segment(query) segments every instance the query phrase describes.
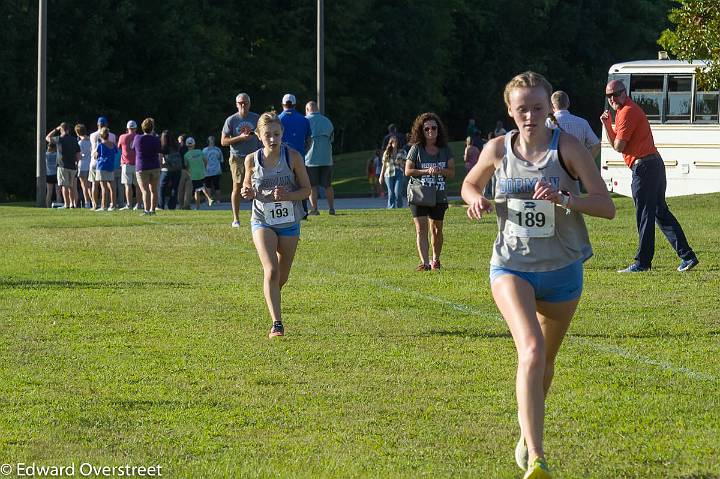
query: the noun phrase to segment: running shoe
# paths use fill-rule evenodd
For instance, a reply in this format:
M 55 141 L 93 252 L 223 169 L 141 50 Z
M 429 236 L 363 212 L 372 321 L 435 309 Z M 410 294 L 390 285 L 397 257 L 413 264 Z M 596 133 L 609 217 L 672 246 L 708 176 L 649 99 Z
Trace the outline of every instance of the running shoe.
M 137 211 L 140 207 L 140 205 L 139 204 L 135 204 L 133 208 L 134 211 Z
M 105 211 L 105 209 L 101 207 L 96 208 L 94 211 L 99 212 Z
M 232 228 L 239 228 L 240 226 L 240 222 L 238 220 L 234 220 L 231 225 Z
M 637 264 L 638 263 L 634 263 L 624 269 L 616 271 L 619 273 L 637 273 L 649 271 L 652 268 L 648 267 L 643 267 Z
M 110 212 L 115 211 L 115 207 L 113 206 L 111 206 L 106 210 Z
M 209 200 L 208 201 L 208 206 L 211 207 L 215 204 L 215 201 L 211 199 Z
M 677 269 L 677 271 L 682 272 L 691 270 L 693 268 L 698 265 L 699 261 L 696 257 L 689 260 L 683 260 L 680 264 Z
M 142 211 L 144 212 L 140 215 L 143 216 L 147 216 L 151 215 L 151 212 L 147 211 Z
M 284 327 L 282 323 L 283 322 L 277 321 L 275 322 L 274 322 L 272 327 L 269 333 L 269 338 L 284 336 Z
M 336 212 L 334 208 L 330 209 L 328 211 L 329 216 L 330 215 L 336 215 Z
M 130 210 L 130 207 L 127 205 L 123 206 L 121 209 L 120 207 L 120 211 L 129 210 Z
M 430 265 L 432 270 L 440 270 L 441 268 L 440 260 L 439 259 L 437 260 L 432 260 Z
M 545 459 L 539 458 L 535 458 L 532 463 L 523 477 L 523 479 L 551 479 L 551 477 L 547 463 Z
M 430 271 L 432 266 L 424 264 L 420 264 L 416 267 L 416 271 L 421 272 L 426 271 Z
M 315 216 L 319 216 L 320 214 L 321 213 L 317 210 L 310 210 L 308 213 L 308 215 Z

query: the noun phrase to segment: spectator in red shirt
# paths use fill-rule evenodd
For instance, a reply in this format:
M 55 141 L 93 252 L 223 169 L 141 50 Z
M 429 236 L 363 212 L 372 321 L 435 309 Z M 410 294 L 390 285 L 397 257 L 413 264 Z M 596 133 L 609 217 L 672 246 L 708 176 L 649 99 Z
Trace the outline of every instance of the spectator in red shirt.
M 627 94 L 625 85 L 620 80 L 612 80 L 607 84 L 605 94 L 612 109 L 616 111 L 615 129 L 612 124 L 609 111 L 605 111 L 600 117 L 610 143 L 615 150 L 622 153 L 625 162 L 632 171 L 632 193 L 636 209 L 636 220 L 639 237 L 639 244 L 634 263 L 618 272 L 625 273 L 643 272 L 650 270 L 655 248 L 655 233 L 654 222 L 657 224 L 681 260 L 678 271 L 687 271 L 695 267 L 699 262 L 695 253 L 689 245 L 681 225 L 670 211 L 665 199 L 666 175 L 664 163 L 654 143 L 649 122 L 644 112 Z

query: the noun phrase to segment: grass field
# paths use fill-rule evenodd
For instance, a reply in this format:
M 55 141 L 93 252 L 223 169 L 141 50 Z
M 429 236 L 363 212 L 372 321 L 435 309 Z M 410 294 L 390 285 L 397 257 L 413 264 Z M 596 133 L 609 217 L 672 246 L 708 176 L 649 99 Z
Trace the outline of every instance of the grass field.
M 129 212 L 102 213 L 0 206 L 3 247 L 0 276 L 0 463 L 51 465 L 162 465 L 163 478 L 288 477 L 521 478 L 512 456 L 518 430 L 514 392 L 515 354 L 511 338 L 490 297 L 487 275 L 489 255 L 496 228 L 494 216 L 474 225 L 466 219 L 462 206 L 449 209 L 442 272 L 417 273 L 413 230 L 408 210 L 340 211 L 338 217 L 320 216 L 303 225 L 301 245 L 282 301 L 287 337 L 268 341 L 269 319 L 261 289 L 262 272 L 250 236 L 245 211 L 241 230 L 230 229 L 228 211 L 167 211 L 148 219 Z M 584 297 L 557 362 L 555 382 L 547 403 L 546 451 L 556 478 L 720 478 L 720 252 L 720 194 L 670 199 L 702 263 L 695 270 L 682 274 L 674 271 L 679 261 L 659 233 L 652 273 L 619 276 L 614 270 L 629 265 L 636 247 L 632 200 L 617 198 L 618 216 L 614 221 L 587 219 L 596 255 L 586 264 Z

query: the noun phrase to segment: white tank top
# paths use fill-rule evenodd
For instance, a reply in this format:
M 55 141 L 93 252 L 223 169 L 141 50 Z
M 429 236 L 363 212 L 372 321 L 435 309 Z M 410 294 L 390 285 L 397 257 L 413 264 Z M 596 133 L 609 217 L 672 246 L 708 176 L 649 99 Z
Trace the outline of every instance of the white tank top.
M 546 155 L 540 162 L 532 163 L 520 159 L 513 153 L 512 145 L 518 131 L 514 130 L 505 134 L 505 155 L 500 166 L 495 173 L 496 185 L 495 204 L 499 229 L 491 260 L 491 265 L 524 272 L 544 272 L 560 269 L 579 260 L 585 261 L 593 254 L 586 226 L 582 214 L 574 211 L 566 214 L 567 210 L 546 200 L 532 200 L 536 182 L 543 180 L 560 189 L 579 195 L 579 182 L 570 176 L 561 163 L 558 148 L 560 131 L 555 129 Z
M 251 221 L 257 224 L 269 225 L 281 228 L 290 227 L 299 222 L 304 214 L 301 201 L 291 201 L 277 202 L 272 197 L 272 190 L 277 186 L 284 186 L 286 190 L 291 192 L 298 189 L 294 172 L 290 165 L 290 155 L 287 146 L 282 145 L 278 161 L 274 168 L 266 168 L 262 147 L 254 153 L 254 168 L 252 176 L 252 184 L 255 191 L 255 199 L 253 200 Z

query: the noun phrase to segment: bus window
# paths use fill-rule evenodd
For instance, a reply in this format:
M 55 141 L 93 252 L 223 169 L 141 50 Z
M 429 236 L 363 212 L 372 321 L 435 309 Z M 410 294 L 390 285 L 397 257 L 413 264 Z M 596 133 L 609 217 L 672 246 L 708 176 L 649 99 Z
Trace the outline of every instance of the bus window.
M 689 123 L 690 119 L 692 87 L 692 76 L 688 75 L 668 75 L 668 82 L 666 112 L 666 121 L 673 123 Z
M 632 74 L 630 84 L 630 95 L 634 102 L 640 106 L 646 114 L 648 119 L 651 123 L 659 123 L 661 120 L 661 113 L 664 102 L 663 95 L 663 91 L 664 75 L 638 75 Z
M 718 109 L 720 95 L 718 91 L 696 91 L 695 100 L 695 106 L 694 123 L 718 123 L 719 119 L 719 107 Z

